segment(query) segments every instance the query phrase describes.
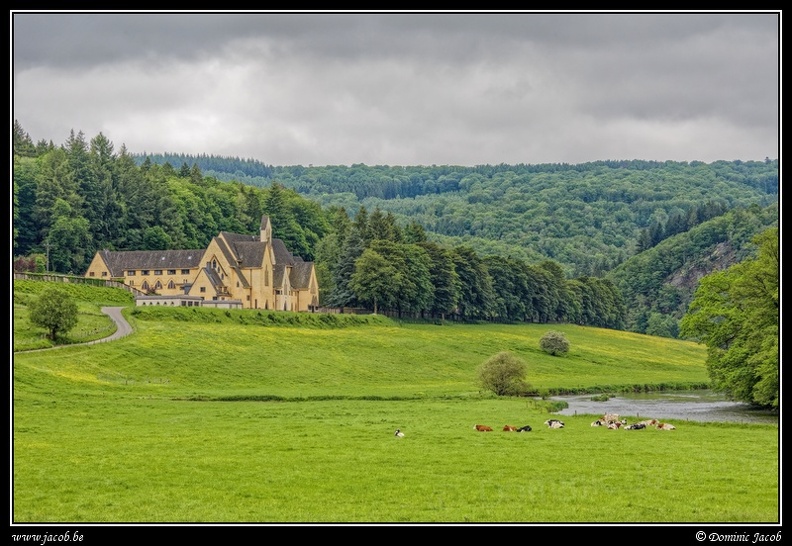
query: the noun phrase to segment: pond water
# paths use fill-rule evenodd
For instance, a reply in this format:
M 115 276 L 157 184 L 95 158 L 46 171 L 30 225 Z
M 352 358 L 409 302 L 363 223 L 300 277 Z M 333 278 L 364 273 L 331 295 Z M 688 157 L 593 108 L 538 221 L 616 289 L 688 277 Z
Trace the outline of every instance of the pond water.
M 778 413 L 756 409 L 745 403 L 732 401 L 713 391 L 674 391 L 674 392 L 623 394 L 611 397 L 608 401 L 592 401 L 593 395 L 552 396 L 552 400 L 562 400 L 568 403 L 568 407 L 556 413 L 563 415 L 616 413 L 626 418 L 656 418 L 662 420 L 683 420 L 707 422 L 734 422 L 779 424 Z

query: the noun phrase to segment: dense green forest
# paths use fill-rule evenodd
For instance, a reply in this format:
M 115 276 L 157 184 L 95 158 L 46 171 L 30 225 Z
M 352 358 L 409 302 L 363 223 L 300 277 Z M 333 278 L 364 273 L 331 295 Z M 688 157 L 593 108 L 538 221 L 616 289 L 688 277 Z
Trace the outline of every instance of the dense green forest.
M 271 216 L 274 232 L 295 254 L 317 263 L 323 305 L 368 307 L 399 315 L 506 321 L 571 322 L 676 336 L 678 323 L 700 276 L 751 255 L 750 237 L 778 221 L 778 161 L 705 163 L 604 161 L 582 164 L 387 167 L 373 166 L 277 167 L 246 159 L 168 154 L 132 155 L 100 134 L 89 140 L 82 132 L 72 133 L 63 145 L 32 141 L 19 123 L 14 124 L 14 252 L 18 268 L 82 274 L 98 249 L 128 250 L 202 248 L 220 231 L 256 234 L 262 213 Z
M 633 255 L 730 209 L 758 204 L 761 208 L 777 202 L 779 187 L 778 160 L 714 162 L 599 161 L 575 165 L 568 164 L 453 166 L 368 166 L 364 165 L 311 167 L 295 166 L 276 167 L 238 159 L 168 154 L 138 156 L 135 161 L 177 165 L 197 165 L 205 175 L 265 188 L 275 181 L 326 207 L 332 205 L 355 211 L 362 205 L 370 211 L 377 208 L 394 214 L 401 222 L 414 221 L 423 226 L 432 240 L 449 245 L 470 245 L 483 255 L 511 256 L 534 263 L 548 258 L 558 262 L 570 276 L 600 276 Z

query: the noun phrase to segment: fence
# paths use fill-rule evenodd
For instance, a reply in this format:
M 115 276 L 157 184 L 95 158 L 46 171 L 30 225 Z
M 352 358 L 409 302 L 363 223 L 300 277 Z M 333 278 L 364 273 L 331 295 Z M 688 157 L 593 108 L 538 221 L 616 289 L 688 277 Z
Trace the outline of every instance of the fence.
M 129 292 L 135 296 L 143 296 L 147 294 L 122 282 L 110 280 L 90 278 L 78 276 L 49 273 L 26 273 L 14 272 L 14 280 L 33 280 L 79 284 L 85 284 L 93 286 L 100 286 L 123 289 Z

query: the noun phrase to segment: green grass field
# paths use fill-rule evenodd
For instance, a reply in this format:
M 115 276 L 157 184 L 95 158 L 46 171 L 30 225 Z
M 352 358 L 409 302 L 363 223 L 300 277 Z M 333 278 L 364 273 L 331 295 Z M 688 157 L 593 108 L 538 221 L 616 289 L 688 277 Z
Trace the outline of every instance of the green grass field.
M 393 523 L 655 523 L 710 522 L 774 523 L 779 521 L 779 426 L 676 422 L 677 430 L 612 431 L 589 427 L 593 416 L 564 417 L 566 428 L 552 431 L 541 424 L 552 415 L 530 398 L 497 398 L 477 389 L 474 368 L 498 351 L 512 350 L 528 362 L 528 383 L 543 392 L 694 385 L 707 383 L 704 347 L 687 342 L 570 325 L 458 325 L 400 324 L 378 318 L 370 323 L 262 326 L 259 318 L 236 311 L 190 321 L 139 312 L 129 315 L 137 333 L 116 342 L 14 354 L 13 445 L 13 523 L 155 522 L 272 523 L 388 522 Z M 564 331 L 572 346 L 566 357 L 551 357 L 538 350 L 538 339 L 549 329 Z M 15 305 L 14 337 L 36 337 L 24 327 L 24 304 Z M 505 424 L 533 426 L 532 433 L 507 433 L 500 430 Z M 489 424 L 495 431 L 481 434 L 472 429 L 475 423 Z M 405 438 L 393 437 L 396 427 L 404 431 Z

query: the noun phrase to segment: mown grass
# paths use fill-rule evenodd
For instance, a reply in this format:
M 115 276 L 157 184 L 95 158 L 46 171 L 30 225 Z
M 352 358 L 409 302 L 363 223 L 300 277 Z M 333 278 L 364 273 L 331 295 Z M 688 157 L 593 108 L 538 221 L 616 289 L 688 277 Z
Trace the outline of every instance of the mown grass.
M 13 522 L 266 522 L 479 522 L 617 523 L 739 522 L 770 523 L 779 522 L 779 431 L 778 426 L 676 422 L 677 430 L 610 431 L 590 427 L 591 416 L 564 417 L 566 428 L 552 431 L 541 424 L 549 417 L 546 408 L 532 399 L 495 397 L 477 390 L 474 368 L 500 350 L 513 350 L 529 363 L 529 382 L 543 391 L 706 384 L 703 347 L 690 343 L 593 328 L 555 325 L 572 343 L 567 357 L 552 357 L 538 350 L 538 340 L 548 328 L 542 325 L 457 325 L 400 324 L 389 321 L 343 327 L 243 324 L 231 314 L 228 322 L 150 320 L 141 313 L 132 316 L 137 333 L 115 342 L 14 355 L 13 443 Z M 501 433 L 504 424 L 533 426 L 530 433 Z M 482 434 L 472 429 L 475 423 L 490 424 L 496 431 Z M 405 431 L 405 439 L 392 436 L 396 427 Z

